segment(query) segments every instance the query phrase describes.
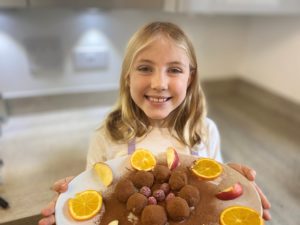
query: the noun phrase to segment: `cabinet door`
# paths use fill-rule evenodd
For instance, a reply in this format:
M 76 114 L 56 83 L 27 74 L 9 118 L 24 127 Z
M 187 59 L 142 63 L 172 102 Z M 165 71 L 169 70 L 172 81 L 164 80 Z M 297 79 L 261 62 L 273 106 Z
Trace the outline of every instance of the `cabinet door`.
M 30 5 L 31 7 L 48 6 L 53 6 L 58 7 L 62 6 L 73 7 L 96 7 L 112 9 L 124 8 L 141 9 L 162 9 L 163 7 L 163 2 L 164 0 L 131 0 L 28 0 L 30 1 Z
M 63 7 L 65 6 L 70 7 L 74 6 L 75 7 L 82 6 L 86 6 L 88 7 L 97 5 L 104 5 L 108 3 L 105 3 L 110 1 L 96 0 L 90 0 L 86 1 L 82 0 L 29 0 L 30 4 L 30 7 Z
M 22 7 L 26 7 L 26 0 L 0 0 L 0 7 L 3 8 L 9 8 Z
M 225 12 L 240 13 L 247 13 L 251 14 L 260 13 L 267 13 L 265 14 L 272 13 L 276 13 L 280 11 L 281 7 L 280 0 L 214 0 L 214 8 L 215 12 L 222 12 L 227 13 Z
M 295 13 L 300 13 L 300 0 L 174 0 L 175 2 L 176 8 L 178 12 L 197 13 L 228 14 L 272 14 Z M 173 1 L 169 0 L 167 1 Z

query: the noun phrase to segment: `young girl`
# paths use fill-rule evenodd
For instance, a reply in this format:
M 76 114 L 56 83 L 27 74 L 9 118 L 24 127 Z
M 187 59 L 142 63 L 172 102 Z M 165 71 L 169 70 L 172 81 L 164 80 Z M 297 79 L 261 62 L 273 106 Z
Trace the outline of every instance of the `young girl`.
M 92 167 L 94 163 L 111 159 L 131 153 L 137 148 L 141 147 L 151 150 L 154 154 L 165 151 L 167 147 L 171 146 L 181 153 L 213 158 L 222 162 L 220 147 L 219 132 L 214 122 L 206 117 L 206 111 L 205 98 L 200 83 L 196 55 L 191 42 L 182 30 L 174 24 L 163 22 L 153 22 L 143 27 L 133 35 L 127 46 L 123 63 L 120 81 L 120 95 L 114 110 L 109 114 L 104 122 L 92 138 L 87 157 L 87 168 Z M 51 224 L 55 223 L 54 211 L 55 199 L 41 212 L 44 217 L 38 224 Z M 255 177 L 255 171 L 247 167 L 236 164 L 229 164 L 234 168 L 253 181 Z M 59 193 L 65 191 L 71 178 L 67 178 L 54 184 L 54 190 Z M 270 219 L 269 211 L 270 204 L 258 187 L 261 196 L 265 219 Z

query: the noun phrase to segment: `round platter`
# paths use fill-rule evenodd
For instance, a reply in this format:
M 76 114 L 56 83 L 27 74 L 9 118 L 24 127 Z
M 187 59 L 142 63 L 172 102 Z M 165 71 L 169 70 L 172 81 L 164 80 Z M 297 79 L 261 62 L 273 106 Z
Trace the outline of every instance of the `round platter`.
M 223 172 L 221 176 L 214 180 L 210 181 L 203 181 L 203 185 L 198 186 L 200 193 L 206 193 L 201 195 L 200 203 L 197 207 L 201 212 L 201 221 L 210 224 L 219 224 L 217 223 L 220 213 L 226 208 L 235 205 L 241 205 L 251 207 L 261 214 L 262 214 L 261 200 L 253 184 L 250 182 L 242 175 L 225 164 L 221 164 L 223 168 Z M 78 224 L 83 225 L 95 225 L 99 219 L 97 216 L 89 220 L 83 221 L 76 221 L 70 217 L 67 207 L 67 203 L 68 199 L 73 198 L 76 193 L 87 190 L 95 190 L 103 193 L 107 191 L 105 186 L 100 181 L 93 169 L 89 169 L 76 176 L 69 185 L 68 190 L 60 195 L 57 201 L 55 209 L 56 225 L 74 225 Z M 108 188 L 113 189 L 114 185 L 122 175 L 128 172 L 128 168 L 131 168 L 130 163 L 130 156 L 123 156 L 106 162 L 112 169 L 114 177 L 113 185 Z M 239 197 L 235 199 L 225 201 L 217 199 L 215 196 L 220 190 L 224 190 L 237 182 L 240 182 L 243 187 L 243 194 Z M 179 154 L 181 164 L 186 165 L 190 165 L 194 161 L 196 157 L 188 155 Z M 166 154 L 163 154 L 156 156 L 158 163 L 166 162 Z

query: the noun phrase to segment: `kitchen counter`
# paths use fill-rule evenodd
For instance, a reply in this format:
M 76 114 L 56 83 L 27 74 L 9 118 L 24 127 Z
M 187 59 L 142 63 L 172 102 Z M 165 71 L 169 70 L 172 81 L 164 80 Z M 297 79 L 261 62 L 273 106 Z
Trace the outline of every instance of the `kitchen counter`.
M 71 170 L 66 171 L 59 173 L 51 173 L 51 172 L 46 175 L 46 173 L 37 173 L 29 175 L 23 176 L 19 175 L 8 180 L 5 184 L 0 186 L 0 195 L 8 201 L 10 206 L 8 209 L 0 209 L 0 224 L 13 224 L 14 220 L 18 225 L 23 224 L 35 224 L 39 220 L 40 216 L 41 209 L 48 205 L 48 204 L 55 195 L 51 188 L 54 182 L 59 179 L 73 174 L 75 175 L 81 172 L 84 168 L 84 159 L 80 164 L 76 166 Z
M 40 163 L 34 165 L 32 162 L 32 168 L 16 168 L 12 171 L 6 171 L 6 175 L 4 180 L 4 184 L 0 185 L 0 196 L 9 202 L 10 207 L 7 209 L 0 209 L 0 224 L 18 220 L 25 220 L 31 217 L 38 219 L 38 216 L 43 208 L 46 207 L 56 194 L 51 188 L 55 181 L 68 176 L 77 175 L 85 170 L 85 152 L 75 154 L 77 152 L 72 149 L 74 154 L 73 155 L 68 151 L 62 152 L 52 152 L 53 159 L 45 155 L 44 160 Z M 21 225 L 20 221 L 16 224 Z M 33 225 L 37 223 L 29 223 Z
M 10 207 L 7 209 L 0 209 L 0 224 L 29 217 L 40 214 L 41 209 L 47 205 L 47 204 L 54 195 L 54 194 L 50 189 L 50 184 L 42 180 L 38 179 L 33 179 L 28 177 L 27 183 L 25 179 L 21 177 L 18 178 L 21 180 L 15 180 L 15 181 L 1 186 L 0 192 L 2 197 L 6 199 L 9 203 Z
M 3 184 L 0 184 L 0 196 L 7 200 L 10 205 L 9 209 L 0 209 L 0 225 L 5 224 L 9 225 L 16 224 L 35 224 L 39 217 L 41 210 L 51 201 L 55 194 L 51 189 L 54 182 L 62 178 L 73 175 L 76 175 L 85 170 L 86 157 L 90 136 L 98 125 L 106 112 L 108 108 L 91 108 L 71 111 L 62 111 L 44 114 L 29 115 L 20 117 L 11 118 L 3 125 L 3 134 L 0 138 L 0 157 L 4 160 L 3 175 Z
M 1 223 L 1 225 L 37 225 L 39 220 L 42 218 L 41 215 L 37 215 L 35 216 L 28 217 L 21 219 L 16 220 L 9 222 Z

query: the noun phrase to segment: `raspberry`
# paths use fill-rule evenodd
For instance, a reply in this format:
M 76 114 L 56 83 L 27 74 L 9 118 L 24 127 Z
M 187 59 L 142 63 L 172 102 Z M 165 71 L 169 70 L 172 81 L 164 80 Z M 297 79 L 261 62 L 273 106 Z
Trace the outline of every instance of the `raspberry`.
M 164 191 L 165 195 L 167 195 L 170 191 L 170 187 L 168 183 L 163 183 L 162 185 L 161 183 L 160 189 Z
M 169 193 L 166 197 L 166 201 L 168 201 L 170 199 L 175 197 L 175 194 L 171 192 L 172 193 Z
M 151 189 L 149 187 L 145 186 L 143 186 L 140 190 L 139 192 L 145 196 L 147 197 L 151 196 Z
M 159 189 L 160 190 L 155 190 L 153 193 L 153 195 L 156 199 L 158 201 L 163 201 L 165 198 L 165 194 L 163 190 Z
M 148 205 L 156 205 L 157 203 L 157 201 L 155 197 L 152 196 L 148 198 Z

